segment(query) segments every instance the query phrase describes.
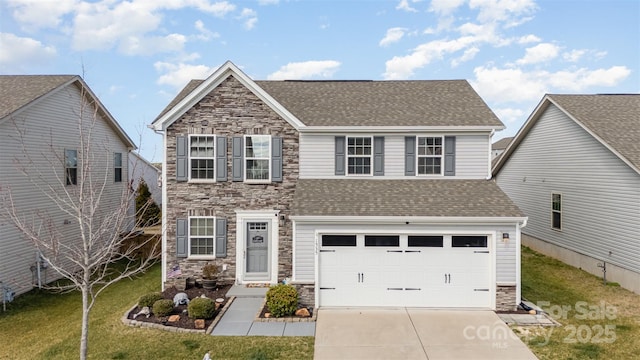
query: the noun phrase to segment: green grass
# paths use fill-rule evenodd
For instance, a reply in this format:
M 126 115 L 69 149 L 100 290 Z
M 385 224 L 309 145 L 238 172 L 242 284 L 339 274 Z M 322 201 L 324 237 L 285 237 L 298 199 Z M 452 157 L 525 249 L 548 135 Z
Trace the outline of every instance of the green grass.
M 517 332 L 540 359 L 634 359 L 640 357 L 640 319 L 639 296 L 618 286 L 604 285 L 601 279 L 586 272 L 540 254 L 524 247 L 522 251 L 522 296 L 535 303 L 548 302 L 543 308 L 564 326 L 551 328 L 528 328 Z
M 100 295 L 91 314 L 89 334 L 89 359 L 201 359 L 208 350 L 214 359 L 312 359 L 314 339 L 310 337 L 216 337 L 199 334 L 186 334 L 169 332 L 153 329 L 129 327 L 121 323 L 120 318 L 137 300 L 144 293 L 160 290 L 160 265 L 155 265 L 145 274 L 135 280 L 124 280 L 112 286 Z M 79 293 L 53 294 L 36 291 L 17 297 L 5 313 L 0 312 L 0 359 L 67 359 L 78 358 L 81 314 L 81 299 Z

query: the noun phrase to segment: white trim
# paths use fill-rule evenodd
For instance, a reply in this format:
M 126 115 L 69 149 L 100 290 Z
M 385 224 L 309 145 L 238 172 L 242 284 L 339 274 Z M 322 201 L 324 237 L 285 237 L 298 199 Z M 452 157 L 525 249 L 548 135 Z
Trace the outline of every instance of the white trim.
M 374 158 L 374 137 L 371 135 L 363 135 L 353 136 L 345 135 L 345 177 L 362 177 L 373 176 Z M 349 138 L 355 139 L 360 138 L 370 138 L 370 149 L 371 151 L 369 155 L 349 155 Z M 370 161 L 369 166 L 369 173 L 356 174 L 358 173 L 349 174 L 349 157 L 354 158 L 364 158 L 369 157 Z M 357 144 L 353 146 L 357 148 Z
M 157 119 L 150 125 L 153 129 L 164 131 L 203 98 L 230 76 L 232 76 L 236 79 L 267 105 L 275 112 L 296 129 L 304 128 L 306 126 L 295 116 L 280 104 L 270 95 L 261 88 L 250 78 L 235 65 L 231 61 L 227 61 L 215 71 L 176 105 L 161 117 Z
M 291 215 L 290 219 L 302 222 L 327 223 L 348 223 L 359 224 L 368 223 L 403 224 L 407 223 L 422 224 L 489 224 L 512 224 L 515 222 L 526 222 L 527 217 L 445 217 L 433 216 L 429 217 L 399 216 L 299 216 Z
M 516 260 L 516 304 L 514 305 L 519 305 L 521 302 L 521 290 L 522 292 L 521 283 L 521 227 L 520 223 L 516 223 L 516 228 Z M 526 226 L 526 223 L 521 226 L 523 227 Z
M 280 210 L 236 210 L 236 272 L 235 276 L 237 284 L 243 284 L 255 282 L 265 283 L 261 281 L 245 280 L 244 276 L 245 260 L 245 248 L 246 244 L 245 237 L 246 222 L 259 221 L 263 221 L 270 222 L 270 227 L 271 231 L 270 238 L 269 277 L 266 281 L 275 285 L 278 281 L 278 271 L 279 231 L 279 214 Z
M 296 281 L 296 265 L 295 267 L 296 261 L 296 247 L 297 235 L 296 222 L 292 220 L 292 240 L 291 247 L 292 251 L 291 274 L 291 281 L 294 282 Z
M 216 216 L 187 216 L 187 260 L 211 260 L 215 259 L 216 249 Z M 191 219 L 211 219 L 213 222 L 213 231 L 211 236 L 199 236 L 197 237 L 211 238 L 213 242 L 213 250 L 211 255 L 201 255 L 203 254 L 193 255 L 191 253 L 191 236 L 192 238 L 191 229 Z
M 445 144 L 444 135 L 416 135 L 416 139 L 415 142 L 416 146 L 415 151 L 415 172 L 417 177 L 438 178 L 444 176 L 444 162 Z M 438 158 L 438 156 L 432 155 L 419 155 L 419 141 L 420 137 L 425 139 L 430 138 L 440 138 L 441 142 L 440 147 L 441 147 L 440 162 L 440 174 L 420 174 L 418 168 L 419 170 L 419 158 Z
M 252 135 L 244 135 L 243 138 L 243 172 L 243 182 L 250 184 L 267 184 L 272 182 L 271 178 L 272 176 L 272 135 L 256 134 Z M 247 162 L 249 160 L 265 160 L 264 158 L 254 157 L 256 156 L 250 158 L 246 156 L 247 152 L 247 137 L 268 137 L 269 141 L 268 148 L 268 155 L 267 159 L 269 163 L 268 168 L 268 179 L 247 179 L 247 173 L 248 169 Z
M 298 130 L 301 133 L 325 133 L 329 134 L 344 133 L 351 133 L 358 134 L 365 133 L 395 134 L 402 133 L 400 134 L 414 135 L 418 132 L 442 132 L 459 134 L 464 133 L 488 132 L 505 129 L 505 126 L 306 126 Z
M 161 238 L 162 244 L 161 259 L 162 263 L 161 267 L 162 275 L 161 273 L 162 281 L 161 290 L 165 291 L 165 284 L 167 280 L 167 261 L 168 257 L 167 250 L 167 218 L 168 208 L 167 180 L 167 168 L 166 164 L 167 148 L 167 134 L 162 132 L 163 141 L 163 145 L 162 149 L 163 153 L 163 165 L 161 170 L 162 186 L 162 207 Z
M 188 134 L 187 155 L 187 159 L 188 183 L 216 183 L 216 176 L 217 168 L 216 170 L 217 140 L 217 136 L 214 134 Z M 214 153 L 212 157 L 191 157 L 191 142 L 194 137 L 213 137 L 213 147 Z M 213 179 L 201 178 L 193 179 L 191 176 L 192 173 L 191 162 L 192 159 L 202 159 L 206 160 L 208 159 L 213 160 Z

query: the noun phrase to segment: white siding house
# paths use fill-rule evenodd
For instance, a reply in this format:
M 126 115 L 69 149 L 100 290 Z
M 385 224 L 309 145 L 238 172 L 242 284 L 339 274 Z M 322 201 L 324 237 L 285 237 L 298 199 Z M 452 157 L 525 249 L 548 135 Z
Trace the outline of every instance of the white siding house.
M 183 275 L 198 278 L 200 265 L 208 260 L 222 266 L 222 279 L 238 284 L 275 283 L 285 279 L 298 288 L 303 305 L 317 307 L 382 307 L 462 308 L 512 310 L 520 303 L 520 231 L 528 219 L 491 179 L 491 135 L 504 126 L 465 80 L 405 81 L 254 81 L 228 61 L 205 80 L 192 80 L 156 119 L 150 127 L 163 134 L 165 147 L 163 174 L 163 286 L 171 286 L 173 269 L 180 268 Z M 191 239 L 189 230 L 206 221 L 212 234 L 207 246 L 201 246 L 196 236 Z
M 147 184 L 153 200 L 158 206 L 162 206 L 161 177 L 161 170 L 156 167 L 136 152 L 131 152 L 129 158 L 130 180 L 132 189 L 136 190 L 137 189 L 141 179 Z
M 75 162 L 75 174 L 83 170 L 79 140 L 79 119 L 82 117 L 85 131 L 93 123 L 91 134 L 93 143 L 91 171 L 105 183 L 103 212 L 114 211 L 118 206 L 128 179 L 128 153 L 135 145 L 106 110 L 80 77 L 68 75 L 36 76 L 0 76 L 0 198 L 6 201 L 11 194 L 16 211 L 31 221 L 41 221 L 44 229 L 49 218 L 64 238 L 71 242 L 79 238 L 79 234 L 67 215 L 47 197 L 43 191 L 56 191 L 66 186 L 78 186 L 73 184 L 65 185 L 68 170 L 73 164 L 65 164 L 65 153 L 69 151 L 67 160 Z M 28 291 L 40 282 L 45 283 L 55 280 L 57 275 L 43 265 L 38 272 L 36 251 L 7 218 L 2 213 L 0 217 L 0 281 L 18 294 Z M 9 208 L 9 202 L 2 202 L 3 211 Z M 75 150 L 77 161 L 71 159 Z
M 493 169 L 498 184 L 529 218 L 529 225 L 522 231 L 527 235 L 522 242 L 535 249 L 599 276 L 603 276 L 601 265 L 606 264 L 606 278 L 640 294 L 640 95 L 546 95 L 524 125 Z

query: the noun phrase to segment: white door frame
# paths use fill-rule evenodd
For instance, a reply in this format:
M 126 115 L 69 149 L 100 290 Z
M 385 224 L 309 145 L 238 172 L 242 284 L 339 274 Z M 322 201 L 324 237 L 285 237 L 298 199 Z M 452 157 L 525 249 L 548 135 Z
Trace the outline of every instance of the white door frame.
M 235 276 L 237 284 L 260 283 L 268 282 L 274 284 L 278 282 L 278 260 L 279 238 L 279 214 L 280 210 L 236 210 L 236 274 Z M 271 230 L 270 234 L 269 243 L 270 250 L 269 257 L 269 279 L 258 281 L 245 280 L 246 228 L 248 222 L 269 222 L 269 226 Z

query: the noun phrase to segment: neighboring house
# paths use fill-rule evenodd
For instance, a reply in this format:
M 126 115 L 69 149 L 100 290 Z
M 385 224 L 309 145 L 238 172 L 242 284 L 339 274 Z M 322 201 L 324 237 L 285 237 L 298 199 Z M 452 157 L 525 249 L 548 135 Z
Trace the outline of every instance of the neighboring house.
M 505 137 L 493 143 L 491 149 L 492 156 L 492 160 L 496 158 L 503 153 L 513 138 L 514 137 Z
M 129 157 L 130 183 L 133 190 L 137 190 L 141 179 L 147 184 L 153 200 L 158 206 L 162 206 L 161 175 L 161 170 L 145 159 L 139 154 L 135 152 L 131 152 Z
M 546 95 L 530 116 L 493 169 L 498 184 L 529 217 L 526 245 L 598 276 L 603 276 L 601 265 L 606 264 L 606 278 L 640 294 L 640 94 L 629 95 Z
M 512 309 L 520 302 L 520 229 L 527 219 L 490 178 L 491 133 L 504 127 L 466 81 L 254 81 L 228 61 L 207 79 L 189 83 L 152 124 L 153 129 L 164 133 L 165 153 L 163 191 L 163 286 L 170 285 L 178 268 L 183 276 L 200 277 L 201 266 L 209 261 L 222 265 L 222 279 L 240 284 L 289 282 L 299 289 L 302 303 L 309 306 L 398 306 Z
M 17 212 L 37 218 L 39 214 L 54 221 L 61 236 L 71 242 L 79 238 L 79 232 L 68 215 L 52 202 L 33 182 L 56 191 L 61 189 L 66 181 L 69 187 L 77 186 L 77 180 L 83 170 L 79 141 L 79 120 L 81 115 L 87 124 L 96 120 L 91 133 L 94 143 L 95 163 L 90 166 L 102 180 L 108 170 L 104 194 L 111 199 L 102 199 L 105 204 L 104 211 L 114 211 L 127 184 L 128 174 L 128 153 L 136 146 L 79 76 L 67 75 L 35 75 L 15 76 L 5 75 L 0 77 L 0 189 L 5 197 L 11 191 Z M 34 248 L 22 235 L 9 220 L 0 217 L 0 281 L 18 294 L 24 293 L 40 283 L 45 283 L 58 279 L 57 274 L 42 265 L 38 271 L 39 256 Z M 31 175 L 31 181 L 20 171 L 21 166 Z M 115 208 L 108 207 L 111 202 Z

